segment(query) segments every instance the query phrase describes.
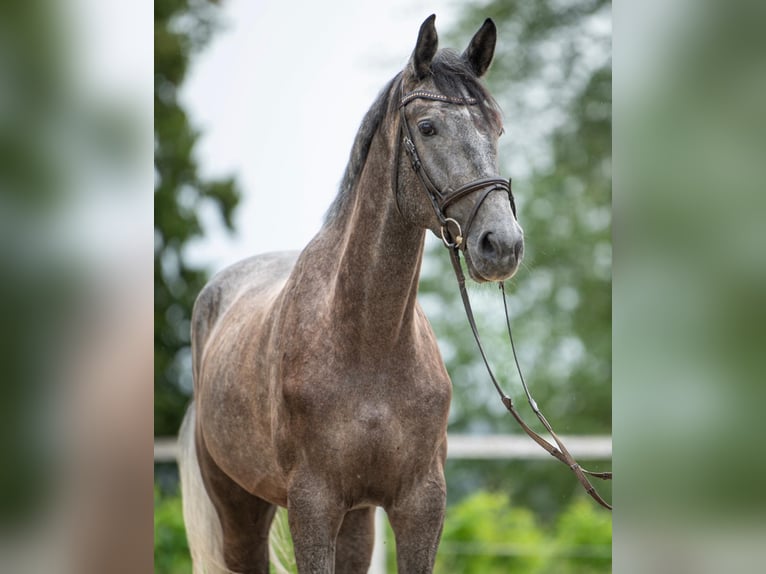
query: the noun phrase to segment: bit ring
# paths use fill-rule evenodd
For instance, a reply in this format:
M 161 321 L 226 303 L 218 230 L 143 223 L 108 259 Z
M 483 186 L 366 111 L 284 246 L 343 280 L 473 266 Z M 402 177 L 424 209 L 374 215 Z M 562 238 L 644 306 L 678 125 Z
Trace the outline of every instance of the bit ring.
M 462 229 L 459 223 L 455 219 L 451 218 L 445 218 L 443 225 L 441 227 L 441 237 L 443 242 L 446 247 L 451 248 L 455 248 L 460 246 L 463 242 Z M 454 242 L 448 241 L 445 235 L 445 228 L 451 237 L 451 233 L 449 232 L 448 225 L 451 221 L 457 228 L 457 233 L 454 237 Z

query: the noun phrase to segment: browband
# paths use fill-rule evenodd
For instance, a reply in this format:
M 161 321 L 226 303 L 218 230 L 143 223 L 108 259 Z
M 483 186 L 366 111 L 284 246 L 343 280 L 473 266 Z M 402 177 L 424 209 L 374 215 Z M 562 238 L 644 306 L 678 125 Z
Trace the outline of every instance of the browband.
M 414 99 L 424 99 L 462 105 L 474 105 L 478 103 L 477 99 L 470 97 L 463 98 L 453 97 L 431 92 L 417 90 L 408 93 L 401 98 L 399 106 L 400 108 L 405 106 Z

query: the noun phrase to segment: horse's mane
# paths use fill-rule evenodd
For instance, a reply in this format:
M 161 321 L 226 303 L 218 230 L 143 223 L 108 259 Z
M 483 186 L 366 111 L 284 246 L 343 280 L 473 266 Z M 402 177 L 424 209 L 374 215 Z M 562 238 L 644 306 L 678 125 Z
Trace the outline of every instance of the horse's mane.
M 365 165 L 373 138 L 388 110 L 391 90 L 394 83 L 399 81 L 400 73 L 386 84 L 377 97 L 375 101 L 365 115 L 356 136 L 339 190 L 338 194 L 325 215 L 325 222 L 333 221 L 344 209 L 356 185 Z
M 502 123 L 500 108 L 490 93 L 477 77 L 468 63 L 457 53 L 449 49 L 439 50 L 434 57 L 431 66 L 432 78 L 439 93 L 451 97 L 461 97 L 468 96 L 477 99 L 483 116 L 489 123 L 499 131 Z M 385 85 L 364 117 L 354 141 L 347 166 L 336 197 L 325 215 L 325 222 L 331 222 L 341 214 L 351 197 L 365 165 L 373 138 L 389 110 L 392 89 L 394 84 L 400 82 L 401 72 Z

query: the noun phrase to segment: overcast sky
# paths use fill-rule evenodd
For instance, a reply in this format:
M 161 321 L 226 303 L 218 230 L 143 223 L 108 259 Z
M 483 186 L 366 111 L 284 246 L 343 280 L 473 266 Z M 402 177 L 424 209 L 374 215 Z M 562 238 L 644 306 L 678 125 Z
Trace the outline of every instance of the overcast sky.
M 336 193 L 358 125 L 380 89 L 404 66 L 413 48 L 421 22 L 435 12 L 437 30 L 447 31 L 454 22 L 455 10 L 451 1 L 394 0 L 387 2 L 336 0 L 330 2 L 261 0 L 228 0 L 223 3 L 225 27 L 195 60 L 181 96 L 193 122 L 203 133 L 196 152 L 204 175 L 236 175 L 244 196 L 236 216 L 236 235 L 226 235 L 213 210 L 201 214 L 209 233 L 188 250 L 192 260 L 209 265 L 213 271 L 255 253 L 286 249 L 301 249 L 319 229 L 325 212 Z

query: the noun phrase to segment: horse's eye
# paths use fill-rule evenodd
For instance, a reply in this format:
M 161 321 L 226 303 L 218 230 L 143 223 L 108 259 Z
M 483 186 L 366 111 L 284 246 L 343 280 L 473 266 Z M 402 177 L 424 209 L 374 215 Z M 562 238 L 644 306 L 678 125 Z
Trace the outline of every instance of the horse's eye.
M 436 130 L 432 123 L 428 120 L 424 120 L 418 123 L 418 127 L 421 133 L 425 136 L 432 136 L 436 134 Z

